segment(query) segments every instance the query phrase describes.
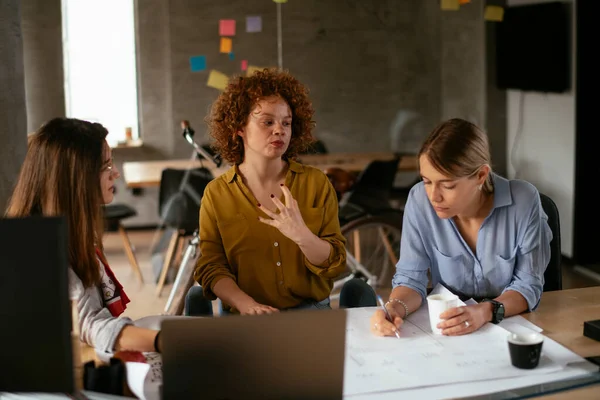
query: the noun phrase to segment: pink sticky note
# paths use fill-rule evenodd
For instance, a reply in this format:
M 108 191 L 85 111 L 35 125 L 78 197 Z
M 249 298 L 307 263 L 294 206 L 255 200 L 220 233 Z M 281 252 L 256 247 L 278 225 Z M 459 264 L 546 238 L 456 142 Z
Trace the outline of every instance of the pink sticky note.
M 221 19 L 219 25 L 219 35 L 222 36 L 235 36 L 236 28 L 236 21 L 234 20 L 229 20 Z
M 246 71 L 248 66 L 248 61 L 246 60 L 242 60 L 241 63 L 241 69 L 242 71 Z

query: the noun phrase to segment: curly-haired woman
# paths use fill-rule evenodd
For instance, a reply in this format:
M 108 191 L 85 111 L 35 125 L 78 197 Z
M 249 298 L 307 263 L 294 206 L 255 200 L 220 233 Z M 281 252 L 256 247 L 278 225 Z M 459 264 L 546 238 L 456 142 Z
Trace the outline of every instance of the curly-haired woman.
M 346 265 L 345 240 L 340 231 L 336 193 L 327 177 L 321 170 L 295 162 L 294 157 L 312 143 L 313 111 L 306 87 L 288 72 L 265 68 L 249 76 L 232 79 L 213 105 L 207 120 L 217 152 L 233 165 L 230 170 L 210 183 L 205 189 L 200 212 L 200 255 L 194 277 L 200 284 L 205 297 L 213 300 L 218 297 L 223 303 L 225 311 L 243 314 L 260 314 L 300 308 L 330 308 L 329 300 L 333 279 L 343 271 Z

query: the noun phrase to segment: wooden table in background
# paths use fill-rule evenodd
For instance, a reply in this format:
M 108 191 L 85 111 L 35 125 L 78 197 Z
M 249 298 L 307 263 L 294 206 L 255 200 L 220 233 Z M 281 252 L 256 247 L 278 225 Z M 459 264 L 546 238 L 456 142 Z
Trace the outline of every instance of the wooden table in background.
M 128 188 L 138 188 L 155 187 L 160 185 L 161 174 L 163 169 L 168 168 L 178 169 L 197 168 L 204 166 L 211 170 L 214 176 L 219 176 L 229 169 L 229 165 L 223 166 L 219 168 L 213 168 L 209 162 L 204 162 L 200 160 L 181 159 L 177 160 L 167 160 L 123 162 L 123 176 Z M 394 154 L 390 152 L 374 152 L 372 153 L 339 153 L 306 155 L 302 155 L 299 159 L 303 164 L 310 165 L 325 170 L 332 167 L 340 168 L 357 173 L 361 171 L 373 160 L 389 160 L 393 158 Z M 416 156 L 403 156 L 400 161 L 398 169 L 406 172 L 417 171 L 417 163 Z
M 167 168 L 184 170 L 190 168 L 196 168 L 205 167 L 211 170 L 214 176 L 218 176 L 228 170 L 230 166 L 225 166 L 218 168 L 212 167 L 209 162 L 205 162 L 198 160 L 181 159 L 177 160 L 165 160 L 147 161 L 123 162 L 123 176 L 128 188 L 139 188 L 156 187 L 160 185 L 162 171 Z

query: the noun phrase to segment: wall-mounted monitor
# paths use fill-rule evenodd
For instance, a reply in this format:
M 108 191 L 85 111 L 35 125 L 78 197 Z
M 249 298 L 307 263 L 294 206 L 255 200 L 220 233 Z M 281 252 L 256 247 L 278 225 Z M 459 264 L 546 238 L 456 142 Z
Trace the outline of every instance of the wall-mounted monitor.
M 526 91 L 553 92 L 561 93 L 571 89 L 571 9 L 570 4 L 559 2 L 549 2 L 525 5 L 506 7 L 503 22 L 496 23 L 496 85 L 502 89 L 518 89 Z

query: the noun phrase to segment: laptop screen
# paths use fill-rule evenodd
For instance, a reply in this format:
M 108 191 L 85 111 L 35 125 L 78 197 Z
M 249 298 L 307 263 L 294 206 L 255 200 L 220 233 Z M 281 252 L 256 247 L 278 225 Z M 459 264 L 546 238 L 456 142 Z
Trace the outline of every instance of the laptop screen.
M 170 319 L 162 322 L 163 399 L 191 398 L 214 399 L 275 399 L 302 400 L 325 399 L 331 400 L 342 399 L 345 348 L 346 310 L 301 310 L 254 316 L 232 316 L 209 318 L 190 318 Z
M 0 392 L 54 392 L 69 393 L 74 392 L 72 350 L 70 337 L 71 325 L 71 314 L 68 287 L 67 227 L 64 218 L 29 217 L 21 218 L 0 219 L 0 342 L 3 346 L 2 355 L 2 372 L 0 376 Z

